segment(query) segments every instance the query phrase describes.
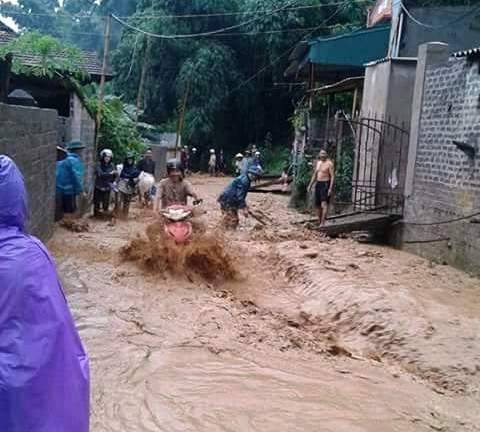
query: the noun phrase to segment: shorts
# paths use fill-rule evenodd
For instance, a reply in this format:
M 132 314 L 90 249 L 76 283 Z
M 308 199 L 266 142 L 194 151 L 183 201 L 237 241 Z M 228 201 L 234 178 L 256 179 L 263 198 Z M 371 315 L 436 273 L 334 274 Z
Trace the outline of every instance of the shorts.
M 329 204 L 330 200 L 329 192 L 330 186 L 330 181 L 317 181 L 315 188 L 315 206 L 320 207 L 322 203 L 326 203 Z

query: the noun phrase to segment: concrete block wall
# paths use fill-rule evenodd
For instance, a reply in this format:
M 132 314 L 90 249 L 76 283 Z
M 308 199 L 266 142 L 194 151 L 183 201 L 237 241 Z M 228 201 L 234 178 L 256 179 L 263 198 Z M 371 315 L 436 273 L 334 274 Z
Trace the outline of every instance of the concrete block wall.
M 28 228 L 30 232 L 46 241 L 53 233 L 55 204 L 55 178 L 56 146 L 58 142 L 58 116 L 56 111 L 44 109 L 22 107 L 0 104 L 0 153 L 10 156 L 16 163 L 24 175 L 29 201 L 29 215 Z
M 448 263 L 476 274 L 480 274 L 480 225 L 467 220 L 454 223 L 435 225 L 418 225 L 450 220 L 480 211 L 480 154 L 473 159 L 455 146 L 454 141 L 461 141 L 476 145 L 480 151 L 480 77 L 479 62 L 463 58 L 451 58 L 446 61 L 434 64 L 427 68 L 424 77 L 423 100 L 421 107 L 420 120 L 411 193 L 407 196 L 404 217 L 403 243 L 407 249 L 437 261 Z

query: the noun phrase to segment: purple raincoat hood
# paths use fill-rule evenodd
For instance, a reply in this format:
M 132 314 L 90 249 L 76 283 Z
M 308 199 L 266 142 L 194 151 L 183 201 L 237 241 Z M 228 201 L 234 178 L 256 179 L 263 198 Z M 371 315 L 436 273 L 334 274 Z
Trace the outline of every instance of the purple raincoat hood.
M 25 186 L 21 173 L 10 158 L 0 155 L 0 432 L 89 432 L 89 377 L 88 358 L 84 350 L 71 315 L 56 272 L 55 263 L 42 243 L 24 232 L 27 211 Z
M 23 177 L 19 170 L 11 159 L 5 155 L 0 155 L 0 226 L 9 226 L 18 228 L 24 231 L 27 215 L 27 200 Z

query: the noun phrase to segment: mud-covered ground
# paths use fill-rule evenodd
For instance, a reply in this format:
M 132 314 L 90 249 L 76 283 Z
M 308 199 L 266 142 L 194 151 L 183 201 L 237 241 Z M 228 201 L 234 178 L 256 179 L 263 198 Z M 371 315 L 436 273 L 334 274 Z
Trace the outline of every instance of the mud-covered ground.
M 62 279 L 83 340 L 90 354 L 92 374 L 92 432 L 189 431 L 309 431 L 381 432 L 398 431 L 480 431 L 480 280 L 446 266 L 436 266 L 415 256 L 382 247 L 357 244 L 348 239 L 327 240 L 292 223 L 305 217 L 287 209 L 284 197 L 250 194 L 249 201 L 266 226 L 254 219 L 242 220 L 241 229 L 234 233 L 222 233 L 215 198 L 227 180 L 198 177 L 192 181 L 205 200 L 206 213 L 201 217 L 209 232 L 220 237 L 240 274 L 233 280 L 209 282 L 191 272 L 184 277 L 148 272 L 137 263 L 122 261 L 119 251 L 155 220 L 148 211 L 134 209 L 129 222 L 88 221 L 89 231 L 75 233 L 59 227 L 49 246 L 57 260 Z

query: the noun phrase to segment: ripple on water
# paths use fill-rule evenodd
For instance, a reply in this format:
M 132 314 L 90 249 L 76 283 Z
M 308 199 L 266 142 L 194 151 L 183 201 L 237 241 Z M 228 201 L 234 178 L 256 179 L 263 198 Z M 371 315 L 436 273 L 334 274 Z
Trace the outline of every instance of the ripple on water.
M 371 398 L 372 393 L 390 393 L 389 386 L 379 388 L 374 385 L 363 384 L 363 389 L 352 392 L 350 378 L 330 374 L 322 377 L 317 374 L 304 375 L 277 369 L 262 367 L 250 362 L 230 355 L 218 356 L 201 349 L 178 349 L 149 352 L 133 347 L 116 352 L 117 363 L 108 360 L 108 367 L 96 376 L 106 385 L 112 379 L 116 379 L 116 384 L 108 397 L 105 393 L 101 401 L 97 400 L 94 415 L 92 432 L 141 431 L 183 432 L 188 431 L 222 432 L 227 431 L 367 431 L 422 431 L 418 424 L 414 430 L 410 422 L 395 413 L 389 405 L 388 398 L 378 394 Z M 347 388 L 348 397 L 343 397 L 342 380 Z M 407 397 L 404 403 L 410 403 Z

